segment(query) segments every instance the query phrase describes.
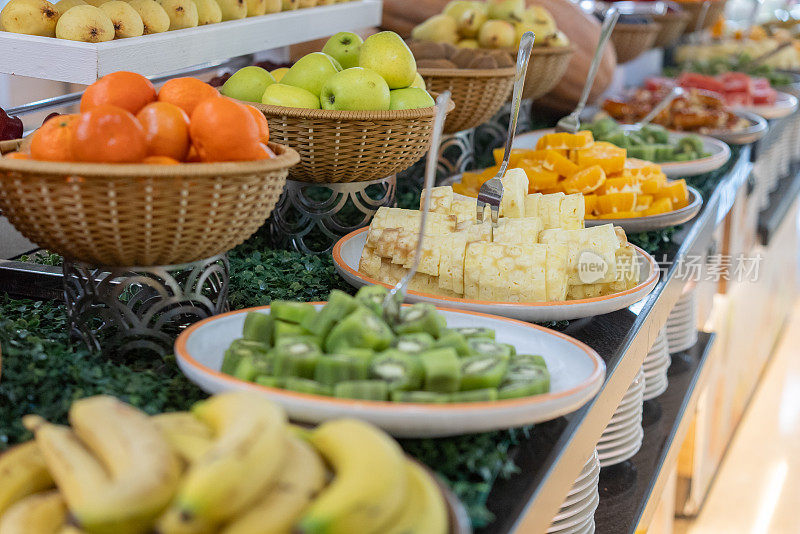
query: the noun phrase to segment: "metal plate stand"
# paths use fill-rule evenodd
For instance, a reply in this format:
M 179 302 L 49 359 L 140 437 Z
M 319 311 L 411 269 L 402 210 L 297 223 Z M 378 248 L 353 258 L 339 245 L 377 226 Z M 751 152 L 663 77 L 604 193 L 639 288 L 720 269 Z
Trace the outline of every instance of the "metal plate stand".
M 474 141 L 476 157 L 476 161 L 478 168 L 494 165 L 492 150 L 505 146 L 512 105 L 508 102 L 502 106 L 498 112 L 488 121 L 476 127 Z M 521 105 L 517 125 L 517 133 L 525 132 L 532 129 L 531 115 L 532 101 L 527 99 L 521 101 Z
M 368 225 L 373 215 L 380 207 L 394 205 L 396 189 L 396 176 L 392 176 L 382 179 L 363 182 L 320 184 L 287 180 L 285 189 L 265 226 L 273 245 L 280 248 L 289 248 L 311 254 L 320 254 L 329 252 L 340 238 L 350 232 Z
M 445 179 L 452 176 L 475 168 L 476 155 L 475 150 L 475 127 L 451 134 L 443 134 L 437 161 L 437 168 L 436 183 L 438 184 Z M 423 189 L 425 168 L 427 156 L 397 175 L 400 179 L 409 181 L 415 191 L 419 192 Z
M 152 352 L 160 356 L 171 353 L 176 336 L 187 326 L 200 320 L 226 311 L 230 269 L 227 256 L 222 254 L 203 260 L 179 265 L 142 267 L 98 267 L 78 262 L 63 261 L 64 293 L 72 334 L 84 341 L 90 350 L 124 356 L 133 352 Z

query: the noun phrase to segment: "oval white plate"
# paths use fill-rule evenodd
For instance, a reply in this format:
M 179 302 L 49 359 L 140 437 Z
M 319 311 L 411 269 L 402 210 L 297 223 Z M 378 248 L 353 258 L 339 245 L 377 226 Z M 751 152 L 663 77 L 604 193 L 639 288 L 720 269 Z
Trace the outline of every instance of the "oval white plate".
M 713 171 L 723 166 L 728 160 L 730 156 L 730 149 L 725 142 L 708 136 L 696 134 L 702 140 L 704 152 L 709 153 L 710 156 L 695 160 L 678 162 L 658 163 L 667 177 L 676 178 L 701 174 Z M 516 136 L 512 148 L 535 149 L 537 141 L 544 135 L 555 132 L 553 128 L 531 131 Z M 681 132 L 669 131 L 670 140 L 674 142 L 691 134 Z M 632 129 L 632 125 L 623 125 L 622 129 Z
M 537 326 L 505 318 L 449 309 L 440 309 L 451 327 L 483 327 L 495 329 L 498 340 L 514 345 L 520 353 L 542 354 L 551 373 L 551 389 L 549 393 L 524 398 L 487 402 L 440 404 L 425 404 L 354 400 L 293 392 L 246 382 L 220 372 L 225 351 L 233 340 L 240 337 L 246 313 L 250 311 L 269 313 L 269 305 L 226 313 L 203 320 L 186 329 L 175 342 L 175 353 L 179 367 L 190 380 L 209 393 L 233 390 L 248 390 L 257 392 L 282 405 L 293 420 L 309 423 L 319 423 L 336 417 L 353 417 L 370 422 L 399 437 L 437 437 L 504 429 L 551 420 L 574 411 L 591 399 L 599 389 L 605 376 L 605 363 L 594 350 L 569 336 Z M 325 303 L 315 303 L 318 308 Z
M 703 202 L 700 193 L 693 187 L 687 186 L 689 201 L 688 205 L 680 209 L 665 213 L 643 217 L 612 219 L 586 219 L 585 223 L 587 227 L 597 226 L 610 223 L 623 228 L 626 232 L 635 233 L 661 229 L 685 223 L 695 217 L 700 210 Z
M 754 113 L 768 120 L 776 119 L 785 117 L 793 113 L 798 108 L 798 99 L 793 95 L 783 92 L 778 91 L 775 103 L 772 105 L 735 106 L 730 108 L 735 111 L 745 111 Z
M 449 297 L 407 291 L 406 302 L 425 302 L 440 306 L 489 314 L 535 322 L 570 320 L 604 314 L 623 309 L 641 300 L 649 294 L 655 286 L 659 277 L 658 267 L 654 259 L 638 247 L 634 247 L 639 255 L 640 283 L 634 288 L 611 295 L 572 301 L 528 303 L 515 303 L 484 301 Z M 335 266 L 340 275 L 349 283 L 356 287 L 378 284 L 390 287 L 359 272 L 358 266 L 369 228 L 362 228 L 344 236 L 337 242 L 332 251 Z

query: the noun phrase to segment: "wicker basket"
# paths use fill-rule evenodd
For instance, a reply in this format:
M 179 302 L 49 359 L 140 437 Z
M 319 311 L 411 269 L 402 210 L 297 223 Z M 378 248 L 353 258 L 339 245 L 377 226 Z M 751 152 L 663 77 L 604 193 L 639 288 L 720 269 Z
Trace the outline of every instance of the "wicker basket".
M 690 17 L 688 13 L 681 11 L 676 11 L 663 14 L 652 15 L 653 20 L 661 26 L 654 43 L 654 47 L 659 48 L 669 47 L 676 43 L 684 32 Z
M 644 52 L 652 48 L 661 26 L 656 22 L 645 24 L 617 24 L 614 28 L 611 35 L 611 39 L 614 45 L 618 63 L 626 63 L 636 58 Z
M 278 157 L 263 161 L 165 165 L 71 163 L 0 159 L 0 208 L 13 225 L 26 237 L 40 246 L 69 258 L 100 266 L 140 266 L 180 264 L 206 258 L 226 251 L 241 243 L 261 226 L 269 215 L 282 192 L 288 168 L 300 161 L 298 154 L 286 146 L 269 143 Z
M 573 45 L 562 47 L 534 47 L 530 56 L 523 93 L 523 98 L 533 100 L 537 99 L 549 92 L 557 85 L 566 72 L 574 51 Z
M 697 22 L 702 12 L 704 2 L 701 0 L 695 1 L 683 1 L 679 3 L 681 9 L 689 15 L 688 23 L 684 29 L 684 33 L 692 33 L 696 31 L 697 27 Z M 707 29 L 714 25 L 717 20 L 724 12 L 727 0 L 711 0 L 701 29 Z
M 263 112 L 268 119 L 271 140 L 295 147 L 300 155 L 300 163 L 289 170 L 289 179 L 315 183 L 342 183 L 381 179 L 405 170 L 424 156 L 430 144 L 435 107 L 390 111 L 342 111 L 295 108 L 249 103 Z M 449 111 L 455 106 L 451 100 Z
M 492 69 L 444 69 L 422 68 L 418 71 L 425 81 L 428 90 L 438 93 L 449 90 L 455 105 L 454 111 L 448 115 L 444 128 L 444 133 L 452 133 L 472 128 L 489 120 L 508 99 L 511 92 L 516 71 L 515 67 Z

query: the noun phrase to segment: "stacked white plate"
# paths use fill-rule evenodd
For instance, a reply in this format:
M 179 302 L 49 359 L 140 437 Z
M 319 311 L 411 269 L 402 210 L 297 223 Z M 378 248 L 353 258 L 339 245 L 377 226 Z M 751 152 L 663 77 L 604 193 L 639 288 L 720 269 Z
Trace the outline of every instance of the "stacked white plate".
M 666 334 L 669 353 L 675 353 L 687 350 L 695 345 L 697 341 L 697 310 L 696 291 L 694 288 L 682 295 L 670 313 L 666 323 Z
M 548 534 L 591 534 L 595 533 L 594 514 L 599 502 L 598 486 L 600 470 L 597 451 L 595 450 L 570 490 L 564 502 L 547 531 Z
M 668 381 L 667 372 L 671 363 L 671 359 L 667 345 L 666 333 L 663 328 L 659 333 L 653 345 L 649 351 L 643 363 L 642 369 L 645 379 L 645 385 L 643 395 L 643 400 L 649 400 L 655 398 L 664 393 L 668 386 Z
M 642 424 L 643 396 L 645 385 L 644 373 L 641 369 L 626 393 L 599 440 L 596 447 L 600 466 L 605 467 L 621 463 L 633 457 L 641 447 L 643 436 Z

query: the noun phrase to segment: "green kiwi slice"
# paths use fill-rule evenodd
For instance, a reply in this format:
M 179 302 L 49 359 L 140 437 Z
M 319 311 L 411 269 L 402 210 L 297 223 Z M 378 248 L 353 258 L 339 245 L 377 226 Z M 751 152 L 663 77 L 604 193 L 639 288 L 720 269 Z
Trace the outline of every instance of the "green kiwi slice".
M 314 380 L 326 385 L 331 386 L 343 381 L 368 379 L 369 373 L 370 360 L 349 355 L 340 354 L 322 355 L 318 360 L 314 374 Z
M 455 330 L 448 329 L 443 330 L 439 338 L 435 343 L 434 347 L 449 347 L 454 349 L 459 357 L 465 357 L 472 354 L 467 338 L 461 333 Z
M 325 342 L 325 348 L 328 353 L 335 353 L 340 352 L 342 348 L 348 347 L 365 348 L 380 351 L 389 347 L 394 338 L 392 331 L 383 320 L 367 309 L 362 308 L 353 312 L 347 317 L 332 328 Z
M 495 338 L 495 331 L 491 329 L 487 328 L 479 327 L 462 327 L 454 329 L 459 332 L 469 339 L 474 338 L 486 338 L 494 340 Z
M 266 355 L 246 354 L 239 361 L 233 373 L 236 378 L 246 381 L 253 381 L 258 375 L 270 375 L 272 371 L 272 358 Z
M 424 381 L 423 390 L 430 391 L 441 393 L 452 393 L 458 390 L 461 376 L 460 361 L 454 349 L 450 348 L 437 348 L 422 353 L 419 357 L 423 367 L 424 373 Z
M 259 342 L 271 346 L 273 341 L 274 319 L 270 314 L 255 312 L 247 312 L 243 327 L 243 338 L 246 340 Z
M 383 380 L 387 383 L 389 390 L 409 390 L 418 389 L 422 386 L 423 374 L 422 365 L 417 356 L 407 354 L 396 349 L 389 349 L 375 356 L 372 360 L 369 367 L 369 374 L 371 378 Z
M 449 394 L 439 393 L 427 391 L 406 391 L 396 390 L 391 392 L 391 400 L 395 402 L 418 403 L 435 403 L 439 404 L 449 402 Z
M 401 308 L 399 323 L 393 327 L 395 331 L 398 335 L 416 333 L 427 333 L 433 337 L 438 338 L 443 326 L 438 312 L 433 305 L 422 303 L 417 303 L 409 306 Z
M 508 362 L 505 358 L 496 356 L 485 356 L 480 355 L 461 359 L 461 376 L 460 389 L 463 391 L 498 387 L 502 382 L 506 374 L 508 367 Z
M 333 388 L 334 397 L 380 401 L 388 400 L 389 390 L 388 384 L 382 380 L 354 380 L 337 383 Z
M 314 377 L 314 373 L 317 362 L 321 356 L 321 350 L 315 345 L 305 341 L 299 341 L 274 348 L 272 352 L 273 359 L 273 376 L 284 377 L 292 376 L 310 379 Z
M 467 341 L 472 355 L 493 356 L 507 359 L 511 359 L 511 350 L 507 345 L 496 342 L 488 338 L 469 338 Z
M 398 350 L 410 354 L 418 354 L 433 346 L 435 342 L 434 338 L 429 333 L 414 333 L 402 335 L 396 338 L 393 343 L 392 346 Z
M 270 348 L 266 345 L 262 343 L 243 339 L 236 339 L 231 344 L 224 354 L 221 371 L 226 374 L 233 375 L 240 360 L 246 355 L 251 355 L 260 354 L 265 355 L 269 352 Z
M 481 389 L 477 389 L 468 391 L 460 391 L 449 394 L 449 402 L 480 402 L 493 401 L 498 399 L 498 390 L 495 388 L 485 388 Z
M 271 314 L 275 319 L 299 325 L 317 314 L 316 309 L 312 304 L 304 302 L 277 300 L 272 302 L 270 306 Z
M 286 378 L 283 387 L 284 389 L 301 393 L 331 396 L 333 390 L 328 386 L 310 379 L 291 376 Z
M 329 296 L 328 301 L 318 313 L 308 316 L 302 321 L 301 326 L 310 333 L 324 338 L 330 331 L 336 323 L 344 318 L 354 310 L 358 306 L 355 298 L 339 290 L 333 290 Z
M 379 285 L 369 285 L 359 289 L 355 296 L 356 302 L 370 310 L 375 314 L 381 317 L 383 316 L 383 302 L 388 292 L 387 289 Z

